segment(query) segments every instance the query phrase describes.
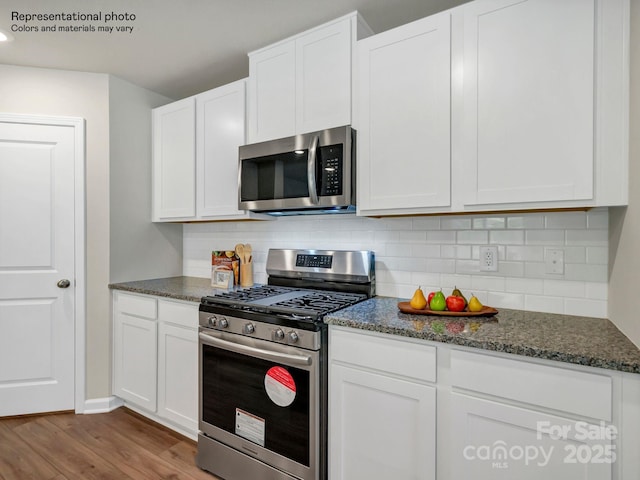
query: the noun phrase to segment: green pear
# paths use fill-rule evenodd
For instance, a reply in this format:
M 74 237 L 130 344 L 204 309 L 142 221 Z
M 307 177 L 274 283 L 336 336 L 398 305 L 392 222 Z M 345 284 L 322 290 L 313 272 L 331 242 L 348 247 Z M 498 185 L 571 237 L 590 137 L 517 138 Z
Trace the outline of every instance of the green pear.
M 429 305 L 429 309 L 436 311 L 444 311 L 446 308 L 446 300 L 444 295 L 441 290 L 436 292 L 432 299 Z

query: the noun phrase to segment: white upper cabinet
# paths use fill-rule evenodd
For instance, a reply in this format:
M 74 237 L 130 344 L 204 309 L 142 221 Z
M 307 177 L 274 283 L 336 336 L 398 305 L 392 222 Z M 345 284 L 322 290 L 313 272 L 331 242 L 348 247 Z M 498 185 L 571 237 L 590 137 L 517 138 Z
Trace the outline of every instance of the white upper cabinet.
M 625 205 L 628 201 L 628 152 L 629 0 L 477 0 L 359 42 L 358 101 L 354 123 L 358 133 L 358 171 L 359 213 L 365 215 L 389 215 Z
M 357 13 L 353 13 L 249 54 L 248 131 L 248 143 L 254 143 L 347 124 L 351 124 L 352 58 L 356 40 L 372 32 Z
M 153 221 L 171 221 L 182 218 L 191 218 L 195 216 L 195 100 L 193 96 L 179 101 L 153 109 L 152 119 L 153 127 Z
M 249 144 L 269 139 L 291 136 L 295 134 L 295 83 L 296 79 L 295 66 L 295 42 L 286 42 L 250 55 L 249 99 L 248 112 Z
M 245 143 L 246 80 L 245 79 L 157 108 L 153 110 L 153 221 L 203 221 L 254 218 L 266 218 L 265 216 L 238 210 L 238 147 Z
M 197 201 L 196 210 L 198 218 L 234 216 L 242 216 L 246 212 L 238 210 L 238 146 L 245 144 L 245 80 L 241 80 L 196 96 L 196 131 Z
M 358 135 L 358 209 L 361 214 L 381 212 L 391 209 L 401 209 L 408 213 L 436 207 L 449 207 L 451 200 L 450 175 L 451 154 L 450 101 L 451 79 L 451 15 L 447 12 L 426 18 L 363 40 L 358 45 L 358 115 L 354 120 Z
M 467 183 L 465 205 L 557 201 L 590 200 L 594 198 L 594 160 L 595 8 L 595 0 L 565 0 L 558 2 L 543 0 L 479 0 L 464 7 L 464 136 L 463 159 L 465 163 Z

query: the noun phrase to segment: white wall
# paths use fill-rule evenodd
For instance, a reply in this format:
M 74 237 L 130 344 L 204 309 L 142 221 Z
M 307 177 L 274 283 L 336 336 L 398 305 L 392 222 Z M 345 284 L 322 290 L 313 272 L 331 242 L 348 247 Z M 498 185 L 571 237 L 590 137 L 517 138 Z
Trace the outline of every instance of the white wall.
M 631 33 L 630 128 L 630 175 L 629 207 L 612 209 L 611 216 L 610 272 L 609 295 L 609 318 L 640 348 L 640 318 L 638 305 L 638 281 L 640 274 L 640 138 L 637 132 L 640 130 L 640 2 L 633 0 L 631 4 Z
M 182 275 L 182 224 L 151 223 L 151 153 L 152 147 L 151 124 L 151 108 L 168 103 L 170 99 L 132 84 L 116 77 L 109 76 L 110 130 L 110 182 L 111 186 L 110 205 L 110 282 L 115 283 L 143 279 Z
M 410 297 L 419 284 L 427 291 L 442 287 L 445 291 L 456 286 L 468 293 L 474 292 L 484 304 L 498 307 L 601 317 L 607 316 L 608 214 L 608 209 L 595 209 L 588 212 L 539 213 L 503 215 L 399 217 L 379 219 L 350 216 L 323 216 L 287 217 L 268 222 L 234 222 L 184 225 L 184 276 L 210 277 L 210 250 L 232 249 L 237 242 L 252 243 L 254 254 L 254 279 L 258 284 L 266 281 L 265 264 L 267 248 L 370 249 L 376 253 L 377 294 L 386 296 Z M 499 271 L 495 273 L 479 272 L 479 245 L 497 245 L 499 249 Z M 565 255 L 565 272 L 561 275 L 545 273 L 545 251 L 550 248 L 563 250 Z

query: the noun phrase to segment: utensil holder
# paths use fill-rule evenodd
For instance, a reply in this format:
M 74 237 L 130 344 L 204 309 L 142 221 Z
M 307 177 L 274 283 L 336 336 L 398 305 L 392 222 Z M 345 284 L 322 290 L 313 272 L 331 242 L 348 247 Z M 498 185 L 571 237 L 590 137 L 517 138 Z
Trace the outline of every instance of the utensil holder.
M 240 264 L 240 285 L 243 287 L 249 287 L 253 286 L 253 273 L 252 262 L 248 262 Z

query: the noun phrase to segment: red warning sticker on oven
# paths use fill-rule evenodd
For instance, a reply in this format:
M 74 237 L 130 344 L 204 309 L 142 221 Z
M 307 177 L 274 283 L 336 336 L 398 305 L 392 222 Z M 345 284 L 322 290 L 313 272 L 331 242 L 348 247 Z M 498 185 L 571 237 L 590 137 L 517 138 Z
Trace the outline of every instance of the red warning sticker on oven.
M 267 394 L 272 401 L 278 406 L 285 407 L 292 404 L 296 395 L 296 387 L 294 379 L 284 367 L 276 366 L 269 369 L 266 373 L 264 383 Z

